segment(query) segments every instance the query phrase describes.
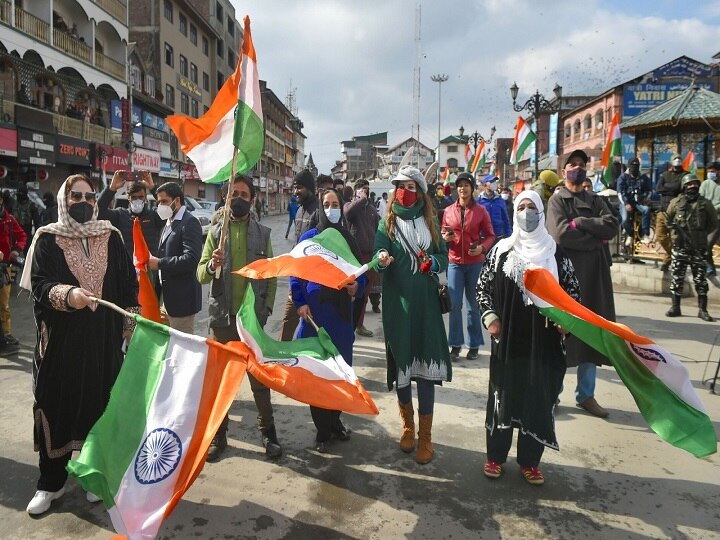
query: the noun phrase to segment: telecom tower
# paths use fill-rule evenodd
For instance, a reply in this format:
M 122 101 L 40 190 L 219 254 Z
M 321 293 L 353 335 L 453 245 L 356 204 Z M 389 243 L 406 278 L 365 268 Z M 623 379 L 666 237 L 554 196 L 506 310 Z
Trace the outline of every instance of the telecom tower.
M 419 161 L 420 117 L 420 106 L 421 56 L 421 1 L 416 4 L 415 17 L 415 49 L 416 59 L 414 71 L 413 92 L 413 135 L 415 139 L 415 150 L 413 158 L 414 164 L 417 168 Z

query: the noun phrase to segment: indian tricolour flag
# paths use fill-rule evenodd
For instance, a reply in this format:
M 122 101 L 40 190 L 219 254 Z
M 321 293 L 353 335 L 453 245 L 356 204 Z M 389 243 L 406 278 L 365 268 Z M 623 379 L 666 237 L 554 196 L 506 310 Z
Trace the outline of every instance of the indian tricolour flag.
M 612 157 L 622 155 L 622 145 L 621 134 L 619 126 L 619 117 L 618 112 L 615 112 L 611 124 L 602 158 L 601 163 L 604 168 L 604 174 L 603 178 L 606 185 L 610 185 L 612 178 Z
M 518 116 L 517 122 L 510 159 L 517 166 L 523 155 L 533 143 L 536 139 L 536 135 L 522 117 Z
M 249 358 L 253 353 L 245 344 L 238 342 L 226 345 L 180 332 L 137 316 L 137 326 L 105 412 L 92 428 L 77 459 L 70 462 L 67 468 L 85 489 L 102 498 L 117 532 L 133 539 L 155 538 L 161 525 L 202 470 L 210 442 L 231 405 L 244 376 Z
M 238 334 L 254 353 L 249 359 L 248 370 L 253 376 L 268 387 L 298 401 L 322 408 L 357 414 L 378 414 L 378 409 L 352 369 L 337 350 L 326 331 L 320 327 L 317 337 L 300 338 L 293 341 L 276 341 L 266 334 L 257 320 L 254 309 L 255 299 L 252 287 L 248 287 L 237 317 Z
M 705 408 L 694 390 L 686 367 L 670 353 L 649 339 L 635 333 L 627 326 L 606 320 L 580 304 L 565 293 L 551 274 L 543 269 L 532 269 L 525 272 L 524 283 L 534 302 L 542 314 L 607 357 L 632 395 L 642 415 L 652 430 L 664 440 L 699 457 L 704 457 L 717 452 L 717 440 L 714 428 Z
M 333 228 L 328 228 L 312 238 L 301 241 L 288 253 L 271 258 L 257 260 L 234 272 L 251 279 L 263 279 L 282 276 L 291 276 L 312 281 L 331 288 L 339 289 L 352 282 L 361 275 L 377 266 L 379 260 L 375 259 L 366 264 L 361 264 L 353 254 L 342 234 Z
M 696 158 L 693 150 L 691 149 L 688 153 L 683 162 L 683 169 L 688 172 L 693 174 L 697 174 L 697 167 Z
M 483 139 L 478 146 L 474 156 L 469 166 L 468 171 L 473 174 L 479 173 L 485 163 L 486 159 L 485 146 L 485 142 Z
M 160 313 L 159 302 L 148 274 L 147 270 L 147 266 L 149 262 L 150 254 L 142 229 L 139 217 L 135 217 L 133 225 L 133 260 L 136 271 L 139 286 L 138 299 L 141 309 L 140 314 L 146 318 L 156 322 L 160 322 Z
M 251 35 L 249 16 L 244 18 L 244 33 L 241 54 L 235 71 L 219 91 L 211 107 L 202 117 L 197 119 L 176 115 L 167 118 L 167 122 L 176 134 L 183 151 L 194 163 L 203 182 L 216 183 L 227 181 L 231 174 L 233 150 L 237 147 L 236 174 L 242 174 L 251 169 L 259 160 L 264 144 L 264 132 L 256 54 Z

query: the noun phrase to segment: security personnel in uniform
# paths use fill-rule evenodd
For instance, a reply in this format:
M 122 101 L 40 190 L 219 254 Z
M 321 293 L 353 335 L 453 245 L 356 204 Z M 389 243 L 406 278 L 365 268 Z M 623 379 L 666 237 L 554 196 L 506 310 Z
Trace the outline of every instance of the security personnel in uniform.
M 667 223 L 672 232 L 671 271 L 672 278 L 670 288 L 672 296 L 672 307 L 665 314 L 669 317 L 681 316 L 680 304 L 687 266 L 690 265 L 696 292 L 698 296 L 698 317 L 705 321 L 712 322 L 713 318 L 707 313 L 708 287 L 705 270 L 707 258 L 707 237 L 718 225 L 717 214 L 711 202 L 699 195 L 700 181 L 695 174 L 686 174 L 681 181 L 681 193 L 671 201 L 667 209 Z

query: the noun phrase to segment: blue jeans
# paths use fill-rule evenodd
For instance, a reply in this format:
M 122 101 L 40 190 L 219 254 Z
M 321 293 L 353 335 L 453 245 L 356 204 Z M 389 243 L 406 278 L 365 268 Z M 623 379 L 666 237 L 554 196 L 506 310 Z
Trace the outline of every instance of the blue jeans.
M 635 210 L 630 213 L 630 219 L 628 219 L 628 212 L 623 203 L 622 202 L 619 206 L 623 226 L 627 235 L 632 238 L 633 234 L 633 228 L 634 212 L 636 211 L 642 214 L 640 232 L 642 236 L 649 235 L 650 229 L 651 214 L 648 206 L 639 204 L 635 206 Z
M 580 404 L 594 396 L 597 366 L 591 362 L 586 362 L 578 365 L 577 370 L 577 384 L 575 392 L 576 399 L 576 403 Z
M 479 304 L 476 295 L 477 282 L 484 263 L 462 264 L 450 263 L 448 267 L 448 286 L 452 304 L 452 308 L 449 315 L 449 329 L 448 342 L 451 347 L 461 347 L 465 344 L 462 317 L 464 296 L 467 303 L 468 311 L 467 318 L 468 348 L 477 349 L 484 344 L 481 325 Z

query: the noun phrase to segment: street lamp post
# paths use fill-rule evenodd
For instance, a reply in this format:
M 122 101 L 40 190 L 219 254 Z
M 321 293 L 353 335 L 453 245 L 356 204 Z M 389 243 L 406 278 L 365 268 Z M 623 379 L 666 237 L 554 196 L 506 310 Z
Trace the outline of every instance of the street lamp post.
M 431 80 L 438 83 L 438 139 L 437 154 L 436 161 L 438 161 L 438 165 L 436 175 L 436 181 L 439 180 L 440 172 L 440 151 L 441 129 L 441 87 L 442 83 L 447 81 L 449 77 L 447 74 L 438 74 L 431 76 Z
M 474 156 L 480 143 L 484 141 L 486 144 L 490 144 L 492 142 L 494 135 L 496 131 L 496 127 L 492 125 L 490 132 L 490 139 L 485 139 L 477 130 L 468 136 L 468 142 L 472 144 L 474 148 L 474 152 L 473 156 Z
M 515 103 L 520 89 L 515 82 L 510 89 L 514 111 L 519 112 L 525 110 L 529 111 L 533 116 L 536 121 L 536 125 L 539 126 L 539 118 L 542 113 L 553 113 L 559 111 L 561 107 L 562 92 L 562 88 L 557 82 L 553 90 L 557 100 L 555 104 L 551 103 L 542 95 L 538 91 L 521 106 Z M 536 137 L 535 146 L 535 157 L 534 178 L 537 179 L 539 172 L 539 141 Z M 535 128 L 539 131 L 539 127 Z

